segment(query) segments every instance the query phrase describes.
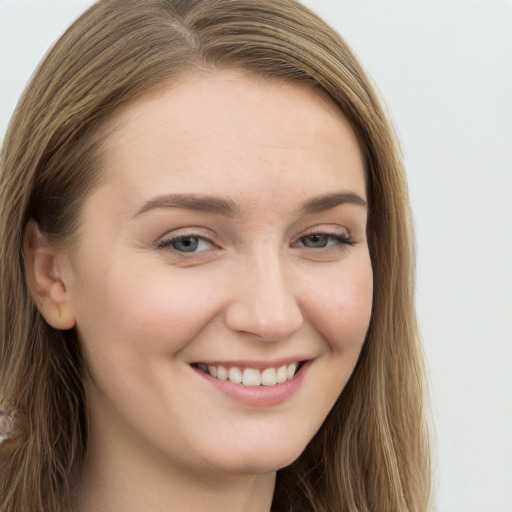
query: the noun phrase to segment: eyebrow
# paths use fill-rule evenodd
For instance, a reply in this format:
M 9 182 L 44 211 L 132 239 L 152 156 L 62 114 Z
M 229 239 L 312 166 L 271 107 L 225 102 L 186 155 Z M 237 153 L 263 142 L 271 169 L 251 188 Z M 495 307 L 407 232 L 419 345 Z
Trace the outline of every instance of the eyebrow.
M 206 195 L 190 194 L 170 194 L 168 195 L 158 196 L 145 203 L 137 212 L 134 216 L 134 218 L 144 213 L 155 209 L 166 208 L 180 208 L 205 212 L 218 213 L 229 217 L 233 217 L 239 214 L 239 208 L 233 200 Z
M 157 209 L 164 208 L 179 208 L 220 214 L 229 217 L 234 217 L 240 215 L 240 208 L 232 199 L 206 195 L 192 194 L 169 194 L 156 197 L 146 202 L 137 212 L 133 217 L 136 217 L 146 212 Z M 367 201 L 355 193 L 349 192 L 337 192 L 319 196 L 309 200 L 301 206 L 300 211 L 306 214 L 323 212 L 341 205 L 350 204 L 360 206 L 366 209 L 368 206 Z
M 367 209 L 368 205 L 367 201 L 358 195 L 352 192 L 338 192 L 320 196 L 319 196 L 308 201 L 303 205 L 302 210 L 303 213 L 316 213 L 323 212 L 341 205 L 347 204 L 351 204 L 363 207 L 363 208 Z

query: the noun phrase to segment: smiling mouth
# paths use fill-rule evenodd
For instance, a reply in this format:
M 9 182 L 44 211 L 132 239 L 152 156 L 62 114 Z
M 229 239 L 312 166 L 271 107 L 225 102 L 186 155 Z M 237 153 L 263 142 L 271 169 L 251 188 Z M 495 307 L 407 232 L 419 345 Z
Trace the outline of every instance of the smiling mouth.
M 219 365 L 210 365 L 202 363 L 194 363 L 191 366 L 200 370 L 210 376 L 219 380 L 226 381 L 248 387 L 267 386 L 274 386 L 290 380 L 295 376 L 302 366 L 302 362 L 294 362 L 289 364 L 276 367 L 270 367 L 263 369 L 250 368 L 250 367 L 245 368 L 237 366 L 230 367 Z

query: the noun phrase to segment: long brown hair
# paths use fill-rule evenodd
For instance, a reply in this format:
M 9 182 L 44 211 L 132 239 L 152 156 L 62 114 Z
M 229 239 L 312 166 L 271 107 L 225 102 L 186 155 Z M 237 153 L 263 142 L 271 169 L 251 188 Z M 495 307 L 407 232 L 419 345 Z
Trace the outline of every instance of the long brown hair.
M 22 97 L 10 124 L 1 155 L 0 222 L 0 323 L 0 407 L 15 407 L 19 433 L 0 447 L 0 511 L 65 511 L 87 446 L 87 409 L 82 382 L 83 364 L 75 332 L 55 330 L 44 321 L 28 291 L 24 277 L 23 238 L 28 220 L 34 219 L 47 236 L 64 244 L 72 242 L 84 200 L 101 178 L 97 163 L 109 118 L 124 104 L 165 85 L 180 74 L 195 69 L 239 69 L 257 76 L 307 84 L 332 99 L 352 125 L 365 155 L 369 204 L 368 236 L 374 276 L 374 296 L 371 322 L 358 365 L 326 421 L 296 462 L 278 472 L 273 507 L 277 512 L 368 512 L 427 511 L 430 503 L 430 460 L 425 415 L 424 369 L 414 309 L 414 244 L 403 164 L 392 128 L 368 79 L 347 44 L 325 22 L 294 0 L 102 0 L 85 13 L 64 35 L 42 63 Z

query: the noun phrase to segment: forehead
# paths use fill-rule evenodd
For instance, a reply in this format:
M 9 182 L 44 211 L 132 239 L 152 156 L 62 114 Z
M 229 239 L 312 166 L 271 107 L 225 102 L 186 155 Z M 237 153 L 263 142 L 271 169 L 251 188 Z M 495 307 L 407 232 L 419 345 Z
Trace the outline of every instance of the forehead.
M 341 175 L 358 194 L 365 196 L 363 157 L 352 128 L 340 111 L 331 101 L 304 85 L 259 79 L 239 73 L 224 71 L 190 75 L 130 104 L 118 114 L 103 144 L 103 168 L 107 180 L 145 188 L 149 194 L 163 193 L 159 188 L 173 189 L 178 182 L 182 192 L 209 192 L 214 188 L 230 187 L 231 193 L 255 180 L 280 181 L 283 188 L 300 178 L 305 192 L 312 187 L 332 181 L 338 188 Z

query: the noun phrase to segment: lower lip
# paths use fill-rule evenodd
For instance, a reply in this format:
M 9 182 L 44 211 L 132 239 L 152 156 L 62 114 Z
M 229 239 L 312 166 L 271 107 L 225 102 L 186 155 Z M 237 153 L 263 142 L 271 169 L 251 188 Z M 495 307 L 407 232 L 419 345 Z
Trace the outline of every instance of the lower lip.
M 229 381 L 225 381 L 215 378 L 199 369 L 193 368 L 196 373 L 197 373 L 218 390 L 229 397 L 251 407 L 270 407 L 279 405 L 287 401 L 297 392 L 305 378 L 310 362 L 303 362 L 299 370 L 293 378 L 283 383 L 272 386 L 245 386 L 241 384 L 236 384 Z

